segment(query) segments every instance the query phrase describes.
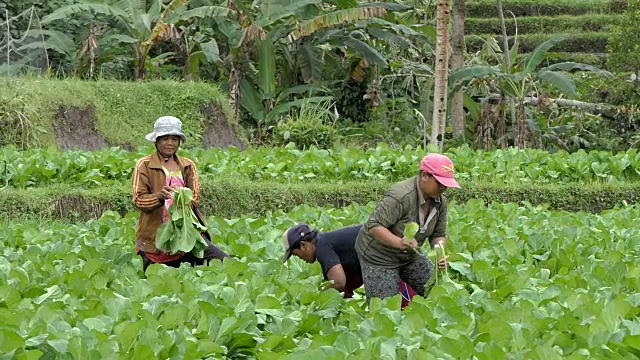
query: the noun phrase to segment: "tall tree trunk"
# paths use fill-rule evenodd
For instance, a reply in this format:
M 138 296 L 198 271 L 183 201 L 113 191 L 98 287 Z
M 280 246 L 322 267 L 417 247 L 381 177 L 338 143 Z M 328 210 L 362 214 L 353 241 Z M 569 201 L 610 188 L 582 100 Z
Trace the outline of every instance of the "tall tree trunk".
M 240 108 L 240 92 L 239 85 L 241 78 L 240 70 L 237 68 L 235 64 L 232 64 L 229 76 L 229 86 L 230 100 L 233 113 L 234 117 L 237 119 L 239 118 Z
M 518 126 L 517 131 L 516 146 L 521 149 L 526 148 L 527 144 L 528 137 L 528 127 L 526 121 L 526 117 L 524 103 L 523 105 L 520 101 L 517 107 Z
M 447 108 L 447 92 L 449 52 L 449 44 L 448 27 L 450 15 L 450 11 L 449 0 L 438 0 L 436 11 L 436 29 L 437 33 L 436 54 L 436 61 L 434 75 L 435 79 L 434 92 L 434 100 L 433 119 L 431 143 L 436 144 L 439 150 L 443 151 L 443 144 L 446 120 Z
M 451 67 L 453 70 L 461 69 L 464 65 L 465 42 L 464 37 L 465 0 L 453 0 L 453 10 L 452 19 L 453 23 L 451 43 L 452 41 Z M 464 98 L 464 94 L 460 89 L 453 94 L 451 105 L 451 115 L 454 138 L 463 138 L 465 129 Z
M 507 74 L 511 74 L 511 69 L 510 54 L 508 45 L 508 41 L 505 22 L 504 17 L 502 4 L 502 0 L 497 0 L 496 6 L 497 8 L 501 28 L 503 44 L 503 52 L 505 64 L 505 69 Z M 516 114 L 516 110 L 515 101 L 512 97 L 509 97 L 509 104 L 511 119 L 511 126 L 518 126 L 518 133 L 516 142 L 519 143 L 521 138 L 520 129 L 521 125 Z
M 134 71 L 134 75 L 136 80 L 143 80 L 145 76 L 145 72 L 146 68 L 145 69 L 146 59 L 146 53 L 145 53 L 141 51 L 138 54 L 137 59 L 137 63 L 135 64 Z
M 434 78 L 428 78 L 425 82 L 424 90 L 420 94 L 421 99 L 420 102 L 420 117 L 422 121 L 423 133 L 423 150 L 427 152 L 428 136 L 427 132 L 428 126 L 428 122 L 429 114 L 433 114 L 433 103 L 432 98 L 434 87 Z

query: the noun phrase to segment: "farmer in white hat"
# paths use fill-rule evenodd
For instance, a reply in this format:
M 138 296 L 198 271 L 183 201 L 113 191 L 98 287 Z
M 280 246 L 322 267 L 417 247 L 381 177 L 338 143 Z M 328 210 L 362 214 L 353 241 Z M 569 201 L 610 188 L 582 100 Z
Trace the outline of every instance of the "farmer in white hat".
M 182 123 L 178 118 L 171 116 L 163 116 L 156 120 L 153 131 L 145 136 L 146 139 L 155 143 L 156 151 L 138 160 L 133 171 L 133 201 L 140 211 L 140 215 L 136 230 L 136 248 L 143 261 L 143 272 L 153 263 L 159 263 L 178 268 L 182 262 L 189 262 L 192 266 L 200 265 L 213 259 L 222 259 L 228 255 L 210 242 L 210 236 L 207 232 L 201 233 L 209 246 L 205 251 L 203 258 L 198 258 L 191 252 L 187 253 L 179 252 L 174 255 L 158 250 L 155 245 L 156 233 L 161 224 L 169 221 L 169 214 L 168 210 L 173 201 L 172 194 L 175 188 L 186 187 L 193 191 L 193 210 L 201 224 L 205 225 L 204 218 L 198 209 L 200 197 L 200 186 L 198 174 L 194 162 L 187 158 L 179 156 L 176 153 L 182 142 L 187 140 L 181 129 Z

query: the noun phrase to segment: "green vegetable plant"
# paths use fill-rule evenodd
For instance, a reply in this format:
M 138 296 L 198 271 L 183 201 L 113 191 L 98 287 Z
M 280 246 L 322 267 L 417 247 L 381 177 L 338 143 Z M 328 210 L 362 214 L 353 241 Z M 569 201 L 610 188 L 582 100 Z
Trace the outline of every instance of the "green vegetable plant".
M 447 268 L 440 270 L 438 265 L 441 259 L 445 258 L 446 256 L 444 245 L 440 243 L 434 245 L 433 252 L 434 260 L 435 284 L 438 285 L 439 283 L 439 275 L 445 280 L 450 280 L 448 276 Z
M 409 242 L 413 240 L 419 229 L 419 225 L 417 223 L 413 222 L 408 222 L 405 226 L 403 234 L 405 241 Z
M 268 180 L 281 182 L 390 181 L 399 181 L 415 175 L 415 166 L 425 154 L 420 147 L 393 148 L 383 145 L 366 149 L 351 148 L 327 149 L 311 148 L 299 151 L 293 143 L 279 148 L 260 147 L 241 150 L 234 148 L 190 149 L 180 150 L 180 154 L 197 160 L 201 179 L 225 176 L 245 180 Z M 635 147 L 624 152 L 590 151 L 581 150 L 571 153 L 561 151 L 550 153 L 542 150 L 509 148 L 490 151 L 474 150 L 466 146 L 447 149 L 447 154 L 455 161 L 457 178 L 465 182 L 485 182 L 511 184 L 530 184 L 539 185 L 572 182 L 628 183 L 640 180 L 640 154 Z M 38 149 L 20 150 L 10 147 L 0 147 L 0 154 L 0 170 L 0 182 L 5 183 L 10 187 L 22 188 L 45 186 L 57 184 L 71 184 L 90 188 L 123 183 L 129 179 L 136 160 L 152 151 L 152 147 L 142 148 L 132 152 L 119 148 L 104 149 L 99 151 L 60 151 L 53 149 Z
M 417 223 L 413 222 L 409 222 L 405 224 L 403 235 L 403 237 L 405 242 L 410 243 L 414 241 L 415 237 L 419 230 L 419 226 Z M 414 252 L 419 253 L 421 252 L 416 248 L 413 248 Z
M 173 205 L 168 209 L 171 216 L 170 220 L 159 227 L 156 234 L 156 247 L 161 250 L 175 254 L 180 251 L 185 252 L 192 252 L 196 257 L 201 258 L 204 256 L 204 251 L 208 245 L 203 238 L 201 233 L 207 231 L 207 227 L 200 223 L 193 210 L 191 203 L 193 198 L 193 194 L 191 189 L 184 187 L 174 189 L 173 196 Z
M 415 296 L 408 307 L 400 311 L 400 296 L 367 303 L 361 296 L 346 300 L 336 291 L 322 291 L 323 276 L 319 266 L 305 266 L 297 259 L 282 266 L 282 233 L 302 218 L 323 232 L 365 222 L 377 204 L 318 207 L 303 205 L 286 212 L 278 209 L 263 216 L 209 217 L 206 225 L 214 243 L 233 257 L 204 266 L 150 266 L 143 278 L 141 259 L 132 252 L 139 213 L 105 212 L 101 218 L 79 223 L 43 222 L 39 219 L 6 222 L 0 219 L 0 359 L 72 359 L 95 360 L 146 359 L 408 359 L 576 359 L 638 359 L 640 355 L 640 263 L 640 226 L 630 226 L 630 220 L 640 219 L 640 205 L 626 205 L 600 213 L 553 211 L 543 206 L 491 203 L 478 199 L 449 206 L 446 253 L 451 256 L 447 272 L 451 279 L 429 289 L 428 297 Z

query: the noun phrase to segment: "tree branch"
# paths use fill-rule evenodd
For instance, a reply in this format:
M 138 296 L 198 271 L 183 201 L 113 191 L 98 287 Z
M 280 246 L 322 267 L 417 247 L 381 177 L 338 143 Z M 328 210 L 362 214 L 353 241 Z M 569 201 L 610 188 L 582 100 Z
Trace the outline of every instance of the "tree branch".
M 547 107 L 552 104 L 562 108 L 577 108 L 592 113 L 601 115 L 606 118 L 615 119 L 619 112 L 617 107 L 611 105 L 599 103 L 592 103 L 575 100 L 565 99 L 554 99 L 542 97 L 525 97 L 522 104 L 526 105 L 530 105 L 543 107 Z M 500 101 L 503 97 L 498 94 L 491 94 L 483 99 L 492 102 Z

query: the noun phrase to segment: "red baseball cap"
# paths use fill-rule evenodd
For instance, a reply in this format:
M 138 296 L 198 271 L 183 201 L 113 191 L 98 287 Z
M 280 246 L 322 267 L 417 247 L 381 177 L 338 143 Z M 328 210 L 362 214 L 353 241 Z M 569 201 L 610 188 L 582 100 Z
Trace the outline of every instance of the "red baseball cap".
M 430 153 L 423 158 L 420 164 L 420 170 L 425 171 L 433 175 L 440 184 L 449 188 L 460 188 L 454 177 L 454 166 L 451 160 L 445 155 L 434 153 Z

